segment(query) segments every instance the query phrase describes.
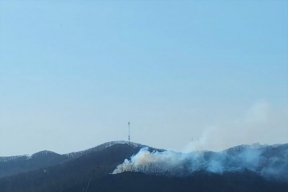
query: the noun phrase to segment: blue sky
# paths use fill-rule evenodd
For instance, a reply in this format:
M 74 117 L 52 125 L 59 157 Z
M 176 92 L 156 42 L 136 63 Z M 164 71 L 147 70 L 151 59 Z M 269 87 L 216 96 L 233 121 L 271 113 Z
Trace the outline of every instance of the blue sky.
M 133 141 L 159 147 L 180 150 L 192 140 L 201 148 L 217 150 L 238 144 L 258 142 L 270 144 L 288 142 L 288 74 L 288 2 L 283 0 L 269 1 L 168 1 L 6 1 L 0 0 L 0 155 L 10 155 L 30 153 L 45 149 L 62 153 L 89 148 L 107 141 L 116 140 L 123 140 L 127 138 L 127 121 L 131 122 Z M 242 135 L 237 143 L 234 138 L 238 138 L 237 133 Z M 214 132 L 223 133 L 216 137 Z

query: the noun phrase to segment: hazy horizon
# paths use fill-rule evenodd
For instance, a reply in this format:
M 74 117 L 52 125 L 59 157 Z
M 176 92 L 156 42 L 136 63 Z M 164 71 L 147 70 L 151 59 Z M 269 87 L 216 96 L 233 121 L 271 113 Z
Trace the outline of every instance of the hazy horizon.
M 35 1 L 10 1 L 0 0 L 0 156 L 31 154 L 43 150 L 50 150 L 61 154 L 90 148 L 106 142 L 117 140 L 127 140 L 127 123 L 131 121 L 131 141 L 159 148 L 178 150 L 219 150 L 242 144 L 260 143 L 265 144 L 288 143 L 288 1 L 204 1 Z

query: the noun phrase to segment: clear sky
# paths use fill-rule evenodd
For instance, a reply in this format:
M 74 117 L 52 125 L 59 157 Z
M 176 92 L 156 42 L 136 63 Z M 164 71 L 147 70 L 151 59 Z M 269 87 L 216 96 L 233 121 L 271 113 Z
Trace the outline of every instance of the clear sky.
M 108 141 L 117 140 L 127 140 L 127 122 L 131 121 L 131 137 L 132 141 L 157 147 L 178 150 L 207 149 L 218 150 L 235 145 L 258 142 L 271 144 L 288 142 L 288 0 L 242 1 L 205 1 L 147 1 L 103 1 L 16 1 L 0 0 L 0 156 L 30 154 L 42 150 L 50 150 L 61 153 L 83 150 Z

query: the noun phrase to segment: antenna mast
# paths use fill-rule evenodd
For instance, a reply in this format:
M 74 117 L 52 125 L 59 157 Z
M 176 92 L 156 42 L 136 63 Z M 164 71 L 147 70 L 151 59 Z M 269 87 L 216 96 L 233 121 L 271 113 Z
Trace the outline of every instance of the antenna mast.
M 128 122 L 128 140 L 130 143 L 130 122 Z

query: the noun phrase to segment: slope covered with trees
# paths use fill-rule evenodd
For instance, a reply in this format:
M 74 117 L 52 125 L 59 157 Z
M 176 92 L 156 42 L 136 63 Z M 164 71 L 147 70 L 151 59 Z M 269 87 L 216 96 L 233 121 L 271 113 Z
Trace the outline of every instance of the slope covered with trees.
M 129 145 L 123 144 L 117 144 L 112 146 L 114 147 L 105 148 L 102 150 L 92 152 L 81 156 L 75 159 L 68 161 L 64 163 L 49 167 L 44 167 L 37 170 L 19 174 L 17 175 L 6 177 L 0 179 L 0 192 L 47 192 L 55 191 L 53 192 L 61 191 L 75 184 L 85 182 L 93 169 L 95 172 L 94 177 L 100 177 L 106 175 L 112 172 L 118 164 L 122 163 L 124 159 L 129 157 L 139 151 L 140 147 L 133 147 Z
M 143 169 L 135 169 L 141 172 L 133 172 L 127 171 L 117 174 L 111 174 L 115 169 L 124 162 L 132 163 L 136 166 L 139 161 L 133 161 L 134 157 L 139 157 L 139 152 L 143 151 L 143 145 L 124 142 L 115 142 L 104 144 L 86 151 L 73 153 L 66 155 L 61 155 L 50 152 L 41 152 L 36 154 L 33 158 L 19 161 L 6 161 L 1 164 L 6 163 L 20 167 L 25 163 L 32 163 L 34 170 L 0 178 L 0 192 L 78 192 L 82 191 L 89 192 L 128 192 L 133 191 L 142 192 L 157 192 L 161 191 L 166 192 L 185 192 L 191 191 L 200 192 L 205 191 L 214 192 L 232 192 L 253 192 L 257 191 L 266 192 L 270 191 L 277 192 L 288 192 L 288 181 L 265 178 L 253 171 L 246 169 L 242 169 L 239 171 L 231 171 L 218 173 L 214 173 L 208 170 L 201 169 L 178 176 L 171 174 L 171 170 L 159 169 L 159 162 L 146 164 Z M 281 163 L 286 157 L 284 153 L 287 149 L 288 145 L 281 145 L 274 147 L 265 147 L 261 150 L 263 155 L 268 158 L 278 157 L 279 161 L 275 161 L 276 168 L 280 167 L 287 169 Z M 140 156 L 144 154 L 146 158 L 151 156 L 160 157 L 165 156 L 167 151 L 151 148 L 146 148 L 145 153 L 140 153 Z M 237 154 L 242 153 L 250 146 L 241 146 L 234 148 L 228 149 L 227 154 L 237 157 Z M 209 160 L 213 153 L 209 152 L 205 152 L 203 158 Z M 188 169 L 191 164 L 187 164 Z M 157 171 L 162 171 L 157 175 Z M 169 159 L 163 159 L 167 162 Z
M 92 180 L 86 189 L 87 183 L 74 186 L 63 191 L 64 192 L 79 192 L 81 191 L 94 192 L 157 192 L 161 191 L 166 192 L 224 192 L 253 192 L 257 191 L 266 192 L 288 192 L 288 185 L 287 183 L 270 180 L 267 180 L 249 171 L 220 174 L 214 174 L 203 171 L 199 171 L 188 177 L 181 178 L 179 177 L 169 177 L 152 175 L 148 175 L 141 173 L 126 172 L 124 173 L 113 175 L 109 175 Z

